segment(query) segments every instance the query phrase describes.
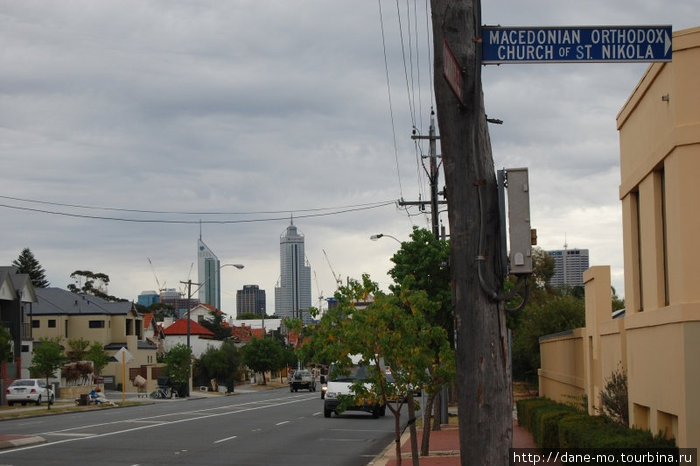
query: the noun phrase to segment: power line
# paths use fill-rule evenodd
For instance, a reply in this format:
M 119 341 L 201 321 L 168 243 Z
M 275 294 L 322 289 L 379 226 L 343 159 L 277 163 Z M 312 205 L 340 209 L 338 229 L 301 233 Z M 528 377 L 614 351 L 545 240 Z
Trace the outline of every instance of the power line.
M 393 202 L 393 200 L 386 200 L 369 203 L 339 206 L 302 209 L 292 209 L 265 211 L 250 211 L 236 212 L 214 211 L 205 212 L 195 211 L 169 211 L 151 210 L 133 209 L 103 206 L 94 206 L 78 204 L 73 204 L 23 198 L 0 195 L 0 199 L 4 199 L 46 205 L 76 208 L 82 209 L 112 211 L 136 213 L 157 214 L 182 215 L 250 215 L 273 214 L 296 212 L 308 212 L 332 210 L 363 207 L 370 207 Z
M 383 51 L 385 68 L 386 81 L 388 96 L 389 107 L 392 131 L 393 139 L 394 155 L 397 173 L 398 182 L 399 186 L 400 196 L 403 197 L 403 193 L 401 177 L 396 134 L 391 93 L 391 88 L 390 84 L 388 62 L 387 60 L 386 45 L 384 23 L 381 4 L 381 0 L 378 0 L 379 11 Z
M 136 218 L 114 217 L 55 211 L 28 207 L 16 206 L 5 204 L 0 204 L 0 207 L 17 210 L 44 214 L 76 218 L 134 223 L 169 224 L 240 224 L 287 220 L 289 216 L 261 218 L 255 218 L 232 220 L 203 220 L 199 219 L 191 220 L 179 220 L 144 218 Z M 352 207 L 348 207 L 329 212 L 324 212 L 295 215 L 295 218 L 309 218 L 322 217 L 379 208 L 394 204 L 397 202 L 393 200 L 378 203 Z M 311 211 L 309 210 L 285 210 L 276 213 L 286 213 L 304 211 Z

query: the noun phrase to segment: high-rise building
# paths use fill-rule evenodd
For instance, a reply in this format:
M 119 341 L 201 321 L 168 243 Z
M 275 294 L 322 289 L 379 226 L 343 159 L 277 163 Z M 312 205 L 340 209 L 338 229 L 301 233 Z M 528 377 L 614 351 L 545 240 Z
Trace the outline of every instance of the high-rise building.
M 236 298 L 236 304 L 237 318 L 240 318 L 241 315 L 250 313 L 263 316 L 266 312 L 266 295 L 264 290 L 259 289 L 259 285 L 244 285 L 242 289 L 237 291 Z
M 292 221 L 280 239 L 280 278 L 275 290 L 275 313 L 279 318 L 292 317 L 301 318 L 304 323 L 311 323 L 311 317 L 308 312 L 311 302 L 311 269 L 305 259 L 305 251 L 304 236 L 298 232 Z
M 157 291 L 151 290 L 143 291 L 138 296 L 137 301 L 139 305 L 141 305 L 145 307 L 149 307 L 153 304 L 160 302 L 160 297 Z
M 199 302 L 205 304 L 209 304 L 213 306 L 217 309 L 221 309 L 220 269 L 220 262 L 216 255 L 209 249 L 203 241 L 202 242 L 201 233 L 198 242 L 198 269 L 199 297 Z
M 549 284 L 556 287 L 569 286 L 583 286 L 583 274 L 585 270 L 589 268 L 589 249 L 564 249 L 558 250 L 546 251 L 548 255 L 554 259 L 554 273 L 549 282 Z

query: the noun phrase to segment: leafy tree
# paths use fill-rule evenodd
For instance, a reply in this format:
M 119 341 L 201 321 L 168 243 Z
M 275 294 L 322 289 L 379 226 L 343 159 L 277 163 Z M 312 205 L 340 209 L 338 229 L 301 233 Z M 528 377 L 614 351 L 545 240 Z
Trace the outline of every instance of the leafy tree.
M 558 296 L 550 294 L 547 298 L 532 302 L 521 311 L 520 322 L 518 326 L 513 329 L 512 346 L 512 367 L 514 378 L 534 382 L 537 378 L 537 370 L 540 365 L 540 357 L 539 340 L 541 336 L 585 326 L 585 304 L 583 300 L 571 295 Z
M 267 383 L 265 375 L 265 371 L 271 371 L 280 369 L 286 366 L 285 354 L 283 345 L 279 340 L 272 338 L 258 338 L 254 337 L 250 342 L 241 348 L 244 363 L 252 370 L 261 373 L 263 377 L 263 386 Z
M 396 440 L 401 439 L 400 416 L 402 403 L 407 402 L 409 414 L 412 421 L 415 413 L 412 395 L 414 387 L 422 387 L 430 393 L 434 393 L 455 375 L 454 353 L 450 347 L 446 329 L 429 321 L 427 316 L 433 316 L 440 304 L 430 299 L 424 290 L 416 291 L 403 287 L 398 294 L 389 295 L 381 292 L 367 275 L 363 275 L 361 282 L 351 280 L 336 293 L 339 303 L 337 307 L 328 311 L 321 319 L 319 326 L 309 342 L 305 344 L 313 347 L 343 368 L 351 365 L 349 355 L 361 355 L 360 365 L 367 366 L 368 377 L 365 382 L 355 383 L 352 387 L 355 397 L 373 403 L 386 405 L 395 417 Z M 411 421 L 411 429 L 414 458 L 417 458 L 415 426 Z M 393 383 L 388 381 L 383 371 L 375 369 L 385 365 L 391 369 Z M 366 301 L 370 294 L 372 303 L 366 308 L 355 308 L 355 302 Z M 352 401 L 347 399 L 340 403 L 341 408 Z M 386 403 L 390 399 L 399 400 L 396 404 Z M 397 462 L 401 460 L 397 442 Z
M 237 316 L 238 321 L 239 320 L 260 320 L 264 317 L 262 315 L 249 312 L 247 313 L 243 313 Z
M 189 381 L 191 373 L 192 355 L 191 348 L 184 344 L 178 344 L 172 348 L 165 354 L 164 359 L 166 366 L 166 373 L 175 384 L 179 386 L 178 392 L 181 396 L 185 396 L 189 395 Z
M 67 359 L 60 344 L 60 337 L 51 339 L 47 338 L 40 338 L 38 342 L 34 347 L 33 352 L 33 361 L 29 371 L 34 375 L 46 378 L 47 391 L 46 395 L 48 401 L 49 397 L 48 385 L 49 387 L 49 379 L 62 365 L 66 363 Z M 50 411 L 51 402 L 46 403 Z
M 18 258 L 12 262 L 12 265 L 18 268 L 20 273 L 28 274 L 34 287 L 39 288 L 47 288 L 50 284 L 46 278 L 45 271 L 33 254 L 29 248 L 25 248 L 21 252 Z
M 224 325 L 223 313 L 216 311 L 210 311 L 209 313 L 212 319 L 202 319 L 201 325 L 214 333 L 213 339 L 217 340 L 224 340 L 232 336 L 232 329 L 228 325 Z
M 9 362 L 12 357 L 12 348 L 13 340 L 11 335 L 8 329 L 1 325 L 0 326 L 0 362 Z
M 69 339 L 68 344 L 71 349 L 66 352 L 67 357 L 70 362 L 85 361 L 90 342 L 82 337 L 78 339 Z
M 449 266 L 450 247 L 447 241 L 437 239 L 429 230 L 414 227 L 410 241 L 402 243 L 400 248 L 391 259 L 395 266 L 388 272 L 396 284 L 389 287 L 392 292 L 398 294 L 404 286 L 414 290 L 423 290 L 431 300 L 439 305 L 430 310 L 426 317 L 431 323 L 441 326 L 448 331 L 452 342 L 453 326 L 451 296 L 451 278 Z
M 102 344 L 95 341 L 87 350 L 85 357 L 86 360 L 94 362 L 93 363 L 94 370 L 96 375 L 100 375 L 102 370 L 104 369 L 109 362 L 110 356 L 105 352 Z
M 77 284 L 68 284 L 67 287 L 72 292 L 80 294 L 80 293 L 89 294 L 113 302 L 125 302 L 129 300 L 116 297 L 108 294 L 107 290 L 110 280 L 109 276 L 103 273 L 94 273 L 90 271 L 86 271 L 76 270 L 69 276 L 76 280 Z
M 451 276 L 449 267 L 450 251 L 449 242 L 437 239 L 431 231 L 424 229 L 414 228 L 409 242 L 403 242 L 399 251 L 392 257 L 392 261 L 395 265 L 389 272 L 396 284 L 389 287 L 395 294 L 399 294 L 403 288 L 425 291 L 429 299 L 437 305 L 422 309 L 429 324 L 440 326 L 448 332 L 448 340 L 451 344 L 454 340 L 454 328 L 452 312 L 452 301 Z M 440 399 L 440 391 L 434 391 L 428 398 L 424 412 L 429 423 L 433 406 L 438 407 Z M 439 430 L 441 422 L 439 409 L 435 409 L 435 414 L 433 418 L 433 430 Z M 429 433 L 423 440 L 422 450 L 426 455 L 429 448 Z M 439 347 L 434 347 L 436 362 L 438 359 Z
M 214 379 L 226 385 L 229 391 L 233 391 L 234 384 L 238 376 L 242 359 L 240 352 L 233 342 L 229 340 L 224 342 L 220 348 L 209 347 L 206 352 L 201 355 L 195 365 L 200 380 L 207 381 Z

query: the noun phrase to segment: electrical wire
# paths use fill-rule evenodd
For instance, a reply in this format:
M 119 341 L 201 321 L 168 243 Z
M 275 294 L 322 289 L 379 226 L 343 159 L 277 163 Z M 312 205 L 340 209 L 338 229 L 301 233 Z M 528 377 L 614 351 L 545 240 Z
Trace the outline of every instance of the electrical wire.
M 386 80 L 390 115 L 393 140 L 395 163 L 396 164 L 397 176 L 399 187 L 400 196 L 403 198 L 403 192 L 398 154 L 398 150 L 392 102 L 387 55 L 386 50 L 386 45 L 384 23 L 381 4 L 381 0 L 378 0 L 382 42 L 382 46 L 384 59 Z
M 78 204 L 73 204 L 31 199 L 0 195 L 0 199 L 4 199 L 37 204 L 94 210 L 113 211 L 135 213 L 158 214 L 181 215 L 251 215 L 274 214 L 297 212 L 308 212 L 332 210 L 351 208 L 378 206 L 378 204 L 385 205 L 388 203 L 395 202 L 394 200 L 385 200 L 369 203 L 350 205 L 327 207 L 300 209 L 294 209 L 263 211 L 250 211 L 236 212 L 214 211 L 172 211 L 150 210 L 133 209 L 101 206 L 93 206 Z
M 73 213 L 26 207 L 17 206 L 0 203 L 0 207 L 17 210 L 38 213 L 68 217 L 98 220 L 138 223 L 163 224 L 236 224 L 253 223 L 286 220 L 288 216 L 280 217 L 254 218 L 231 220 L 179 220 L 165 219 L 113 217 Z M 393 200 L 378 203 L 359 206 L 342 208 L 329 212 L 312 213 L 299 215 L 295 215 L 295 218 L 309 218 L 322 217 L 379 208 L 394 204 L 397 202 Z M 310 212 L 312 210 L 287 210 L 285 211 L 279 211 L 274 213 L 292 213 L 302 211 Z

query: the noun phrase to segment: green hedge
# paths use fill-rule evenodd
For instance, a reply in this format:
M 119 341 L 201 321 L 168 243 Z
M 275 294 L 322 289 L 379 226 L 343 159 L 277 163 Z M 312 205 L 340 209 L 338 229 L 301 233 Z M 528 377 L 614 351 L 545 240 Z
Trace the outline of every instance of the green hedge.
M 542 398 L 520 400 L 516 403 L 519 424 L 531 432 L 537 446 L 544 449 L 567 448 L 673 448 L 675 444 L 674 440 L 668 440 L 661 437 L 655 437 L 648 431 L 633 429 L 612 422 L 602 416 L 590 416 L 573 407 Z

